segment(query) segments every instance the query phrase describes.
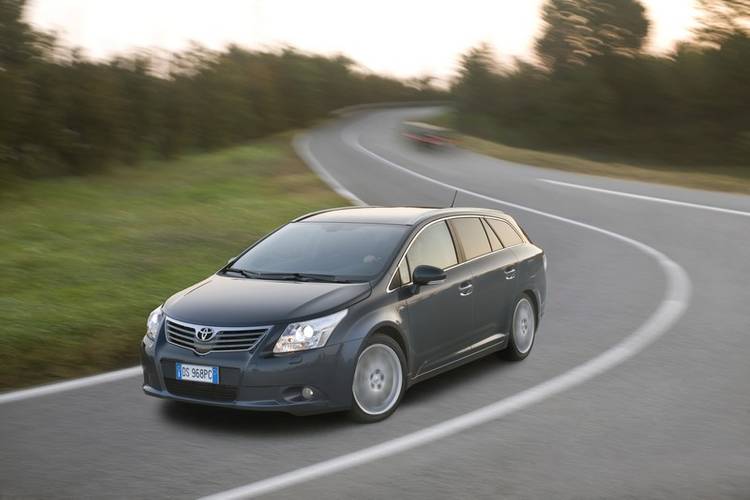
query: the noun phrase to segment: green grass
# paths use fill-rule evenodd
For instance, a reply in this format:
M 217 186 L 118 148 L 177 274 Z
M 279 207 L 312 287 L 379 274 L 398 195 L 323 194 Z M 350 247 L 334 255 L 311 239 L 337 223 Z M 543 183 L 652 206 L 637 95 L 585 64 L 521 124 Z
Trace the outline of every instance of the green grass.
M 347 204 L 319 181 L 294 155 L 287 135 L 209 154 L 194 155 L 172 161 L 146 162 L 136 167 L 118 168 L 96 176 L 31 181 L 0 192 L 0 310 L 2 314 L 0 334 L 3 362 L 0 366 L 0 388 L 10 388 L 99 372 L 137 364 L 139 342 L 144 333 L 146 315 L 169 295 L 211 274 L 231 257 L 264 234 L 299 214 L 318 209 Z
M 702 189 L 750 194 L 750 165 L 740 166 L 725 166 L 721 165 L 696 167 L 689 166 L 657 164 L 652 165 L 636 164 L 616 160 L 610 161 L 597 161 L 573 155 L 516 147 L 467 135 L 459 135 L 458 140 L 461 147 L 489 156 L 522 164 L 586 174 L 604 176 Z M 453 127 L 456 119 L 450 112 L 429 120 L 430 123 L 446 127 Z

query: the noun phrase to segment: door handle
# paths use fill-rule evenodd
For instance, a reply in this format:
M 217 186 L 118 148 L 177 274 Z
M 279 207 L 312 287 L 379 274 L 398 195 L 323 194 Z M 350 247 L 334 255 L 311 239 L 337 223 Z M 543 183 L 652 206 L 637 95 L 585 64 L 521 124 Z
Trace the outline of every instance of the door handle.
M 514 279 L 517 271 L 515 267 L 510 267 L 512 268 L 505 269 L 504 271 L 506 279 L 509 280 Z
M 473 284 L 470 282 L 465 282 L 460 285 L 459 286 L 459 292 L 461 296 L 466 296 L 470 295 L 473 291 Z

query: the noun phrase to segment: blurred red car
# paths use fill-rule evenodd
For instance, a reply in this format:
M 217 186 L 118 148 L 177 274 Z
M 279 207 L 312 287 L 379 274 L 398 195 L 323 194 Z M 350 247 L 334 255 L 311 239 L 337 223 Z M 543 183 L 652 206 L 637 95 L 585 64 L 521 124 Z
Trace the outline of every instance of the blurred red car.
M 404 137 L 420 145 L 428 146 L 444 146 L 455 145 L 456 141 L 455 136 L 452 130 L 447 128 L 420 122 L 403 122 L 403 133 Z

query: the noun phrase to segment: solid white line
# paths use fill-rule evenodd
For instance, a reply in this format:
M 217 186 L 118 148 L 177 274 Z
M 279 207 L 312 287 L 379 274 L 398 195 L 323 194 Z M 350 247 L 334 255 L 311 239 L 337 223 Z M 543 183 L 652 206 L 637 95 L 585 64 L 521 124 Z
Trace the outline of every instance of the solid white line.
M 730 214 L 750 217 L 750 212 L 713 206 L 662 198 L 612 190 L 570 183 L 548 179 L 540 178 L 538 180 L 544 182 L 561 186 L 597 192 L 655 202 L 694 208 Z
M 140 365 L 129 368 L 72 380 L 20 390 L 0 394 L 0 404 L 8 403 L 46 395 L 68 391 L 99 384 L 120 380 L 142 374 Z
M 465 414 L 400 437 L 354 452 L 206 497 L 213 500 L 224 499 L 250 498 L 269 493 L 345 470 L 426 444 L 497 419 L 567 390 L 615 367 L 641 351 L 669 330 L 686 310 L 690 297 L 691 284 L 687 274 L 681 266 L 659 251 L 641 242 L 620 234 L 588 224 L 520 205 L 504 201 L 439 181 L 407 169 L 367 149 L 355 138 L 352 146 L 394 168 L 429 182 L 476 197 L 595 231 L 630 245 L 654 258 L 665 273 L 667 280 L 665 296 L 657 309 L 637 330 L 603 353 L 564 373 L 514 395 Z
M 332 176 L 315 157 L 310 149 L 309 142 L 309 137 L 306 135 L 302 136 L 296 135 L 293 140 L 293 146 L 296 152 L 321 179 L 332 189 L 338 194 L 349 201 L 354 205 L 362 206 L 366 206 L 367 204 L 347 189 Z

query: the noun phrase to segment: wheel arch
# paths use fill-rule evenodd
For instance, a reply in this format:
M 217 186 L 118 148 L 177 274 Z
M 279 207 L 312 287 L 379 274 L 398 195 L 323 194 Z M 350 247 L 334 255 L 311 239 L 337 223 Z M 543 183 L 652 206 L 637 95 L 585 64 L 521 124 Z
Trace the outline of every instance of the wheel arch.
M 388 336 L 398 343 L 401 348 L 408 365 L 410 357 L 409 347 L 403 333 L 397 325 L 389 322 L 385 322 L 377 324 L 373 327 L 367 336 L 367 338 L 379 333 Z
M 522 295 L 528 296 L 532 303 L 532 306 L 534 310 L 534 318 L 538 328 L 540 320 L 540 308 L 539 299 L 536 292 L 531 289 L 527 289 L 522 292 Z

